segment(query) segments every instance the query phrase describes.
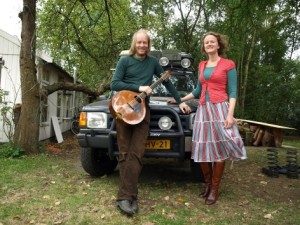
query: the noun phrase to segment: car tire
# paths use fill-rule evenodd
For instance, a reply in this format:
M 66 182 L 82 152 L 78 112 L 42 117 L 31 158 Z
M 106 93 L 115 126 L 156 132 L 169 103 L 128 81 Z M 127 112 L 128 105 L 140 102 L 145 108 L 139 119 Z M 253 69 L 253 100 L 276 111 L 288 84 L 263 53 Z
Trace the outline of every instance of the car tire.
M 193 159 L 190 159 L 190 166 L 191 172 L 195 181 L 198 182 L 204 182 L 204 178 L 200 165 L 200 163 L 194 162 Z
M 108 155 L 99 151 L 99 149 L 91 148 L 87 147 L 89 148 L 81 148 L 81 163 L 84 170 L 92 176 L 96 177 L 103 176 L 103 175 L 113 173 L 118 163 L 116 159 L 110 159 Z

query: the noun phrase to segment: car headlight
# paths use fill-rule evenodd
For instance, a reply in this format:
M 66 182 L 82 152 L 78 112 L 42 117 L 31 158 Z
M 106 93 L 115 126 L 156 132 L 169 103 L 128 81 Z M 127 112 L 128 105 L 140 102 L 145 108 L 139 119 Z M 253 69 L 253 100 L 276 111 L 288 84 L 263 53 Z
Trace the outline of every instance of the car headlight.
M 158 125 L 161 130 L 169 130 L 172 126 L 172 121 L 169 117 L 165 116 L 164 116 L 160 118 L 158 124 Z
M 189 59 L 185 58 L 181 60 L 181 66 L 184 68 L 189 68 L 191 64 L 191 61 Z
M 90 113 L 92 112 L 88 113 L 87 114 L 87 127 L 90 128 L 107 128 L 107 114 L 105 113 L 98 112 Z
M 159 62 L 161 66 L 167 66 L 169 63 L 169 59 L 167 57 L 163 57 L 159 59 Z

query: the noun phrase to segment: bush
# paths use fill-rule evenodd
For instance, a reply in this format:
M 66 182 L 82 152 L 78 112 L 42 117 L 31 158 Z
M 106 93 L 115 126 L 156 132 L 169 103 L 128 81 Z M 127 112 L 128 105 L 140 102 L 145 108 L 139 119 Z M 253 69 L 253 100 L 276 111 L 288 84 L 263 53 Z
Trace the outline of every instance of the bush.
M 0 145 L 0 158 L 14 158 L 21 157 L 25 153 L 23 149 L 19 147 L 16 147 L 9 143 L 5 143 L 7 144 Z

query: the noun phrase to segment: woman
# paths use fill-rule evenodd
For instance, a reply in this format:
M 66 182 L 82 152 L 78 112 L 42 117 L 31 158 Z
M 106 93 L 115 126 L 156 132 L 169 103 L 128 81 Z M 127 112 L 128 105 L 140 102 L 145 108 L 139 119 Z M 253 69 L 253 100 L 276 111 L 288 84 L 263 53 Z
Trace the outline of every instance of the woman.
M 232 160 L 246 159 L 246 151 L 234 119 L 234 112 L 236 103 L 237 91 L 237 74 L 234 62 L 225 58 L 225 52 L 228 48 L 228 44 L 225 36 L 214 32 L 209 32 L 204 35 L 202 47 L 202 52 L 208 56 L 208 61 L 201 61 L 198 68 L 199 72 L 199 82 L 196 88 L 189 94 L 182 98 L 182 102 L 192 99 L 196 97 L 200 97 L 200 99 L 195 118 L 192 142 L 192 153 L 191 157 L 195 162 L 199 162 L 204 176 L 205 186 L 204 190 L 200 195 L 204 198 L 207 205 L 213 204 L 217 201 L 220 182 L 222 177 L 225 165 L 225 159 L 229 158 Z

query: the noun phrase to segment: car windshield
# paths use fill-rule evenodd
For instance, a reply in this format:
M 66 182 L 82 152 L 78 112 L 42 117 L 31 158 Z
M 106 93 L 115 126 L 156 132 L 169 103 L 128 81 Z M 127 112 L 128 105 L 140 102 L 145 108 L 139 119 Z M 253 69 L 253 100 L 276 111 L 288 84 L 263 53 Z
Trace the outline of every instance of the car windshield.
M 195 87 L 195 78 L 190 75 L 178 75 L 174 74 L 169 78 L 170 80 L 173 84 L 181 97 L 182 97 L 192 92 Z M 163 84 L 159 84 L 153 91 L 152 94 L 153 96 L 166 97 L 171 97 L 171 95 Z M 153 82 L 156 82 L 159 78 L 155 76 L 154 77 Z

